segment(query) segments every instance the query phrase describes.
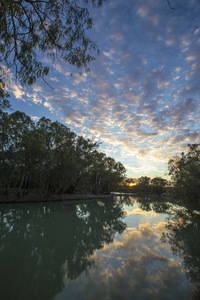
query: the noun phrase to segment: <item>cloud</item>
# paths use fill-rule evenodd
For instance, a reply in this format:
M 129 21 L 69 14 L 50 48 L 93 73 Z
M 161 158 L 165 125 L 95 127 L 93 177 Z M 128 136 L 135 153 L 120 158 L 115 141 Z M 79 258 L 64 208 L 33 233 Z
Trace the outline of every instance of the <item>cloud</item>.
M 172 119 L 174 123 L 174 127 L 178 126 L 182 126 L 182 124 L 187 126 L 188 121 L 191 119 L 193 119 L 193 115 L 195 114 L 198 109 L 198 104 L 195 100 L 191 98 L 186 98 L 188 99 L 184 99 L 182 102 L 175 105 L 170 113 L 171 121 Z
M 199 83 L 200 73 L 199 55 L 200 45 L 199 15 L 200 9 L 197 0 L 189 1 L 183 4 L 179 1 L 175 10 L 171 10 L 167 3 L 150 0 L 147 2 L 138 0 L 133 2 L 118 0 L 103 4 L 103 8 L 94 10 L 95 27 L 88 34 L 99 45 L 100 54 L 95 61 L 91 63 L 91 74 L 82 73 L 82 75 L 75 73 L 71 76 L 73 68 L 67 65 L 58 62 L 53 65 L 51 75 L 47 80 L 54 90 L 45 85 L 42 81 L 38 81 L 31 91 L 26 92 L 17 85 L 13 86 L 13 94 L 15 98 L 34 103 L 47 108 L 54 113 L 59 112 L 66 125 L 77 133 L 89 137 L 94 137 L 102 141 L 101 150 L 109 154 L 114 154 L 114 159 L 119 160 L 127 166 L 129 176 L 138 176 L 143 172 L 153 175 L 157 173 L 165 175 L 167 160 L 179 151 L 182 152 L 188 142 L 199 142 L 200 107 L 199 102 L 200 87 Z M 138 168 L 132 167 L 137 164 Z
M 53 105 L 49 102 L 45 102 L 44 105 L 44 106 L 48 108 L 51 112 L 55 110 L 54 109 Z
M 34 121 L 38 121 L 40 118 L 36 116 L 31 116 L 31 117 Z
M 20 85 L 15 84 L 11 84 L 9 88 L 12 94 L 13 94 L 16 99 L 18 99 L 22 100 L 25 93 L 22 86 Z

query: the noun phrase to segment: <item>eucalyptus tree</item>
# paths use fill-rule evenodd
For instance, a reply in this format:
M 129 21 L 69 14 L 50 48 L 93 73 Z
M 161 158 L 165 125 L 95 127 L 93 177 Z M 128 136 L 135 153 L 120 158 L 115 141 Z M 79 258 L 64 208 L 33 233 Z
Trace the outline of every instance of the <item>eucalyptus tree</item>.
M 167 180 L 161 177 L 156 177 L 152 179 L 151 182 L 151 188 L 152 192 L 158 194 L 162 194 L 165 190 L 165 188 L 167 184 Z
M 54 122 L 44 117 L 35 122 L 28 116 L 24 113 L 18 111 L 10 114 L 2 111 L 1 115 L 0 130 L 0 172 L 1 178 L 0 185 L 6 188 L 7 193 L 10 186 L 18 188 L 18 195 L 21 196 L 22 191 L 28 193 L 30 189 L 37 189 L 45 196 L 52 194 L 59 194 L 68 192 L 72 192 L 76 189 L 91 191 L 95 193 L 109 191 L 111 187 L 122 181 L 125 173 L 125 169 L 123 165 L 110 157 L 106 157 L 104 153 L 97 151 L 99 144 L 95 141 L 78 136 L 66 126 L 58 122 Z
M 74 149 L 73 158 L 76 162 L 76 165 L 78 169 L 78 174 L 76 181 L 74 185 L 72 185 L 71 190 L 73 193 L 73 190 L 77 187 L 82 190 L 89 190 L 91 185 L 91 174 L 94 162 L 93 155 L 94 157 L 94 152 L 97 151 L 97 150 L 99 146 L 97 142 L 92 139 L 86 139 L 82 137 L 84 136 L 77 136 Z
M 105 157 L 105 168 L 104 181 L 104 185 L 103 187 L 104 191 L 108 191 L 108 192 L 117 187 L 118 185 L 124 181 L 126 170 L 122 163 L 120 162 L 115 162 L 117 161 L 113 158 L 109 157 Z
M 9 183 L 10 175 L 12 171 L 12 164 L 10 161 L 12 153 L 10 153 L 9 148 L 9 114 L 5 112 L 1 111 L 0 118 L 0 185 L 1 187 L 5 187 L 9 186 Z
M 13 172 L 14 170 L 16 174 L 15 177 L 15 182 L 18 183 L 18 193 L 20 194 L 21 193 L 21 189 L 25 179 L 26 175 L 27 175 L 32 164 L 32 161 L 30 156 L 30 152 L 33 147 L 33 144 L 30 138 L 30 132 L 35 129 L 35 125 L 33 121 L 29 116 L 24 113 L 17 111 L 10 115 L 10 125 L 11 131 L 10 135 L 12 144 L 12 150 L 14 161 L 14 167 Z
M 123 165 L 119 162 L 116 162 L 114 158 L 108 157 L 103 153 L 102 152 L 94 151 L 93 154 L 93 164 L 91 170 L 91 177 L 90 181 L 92 186 L 92 191 L 96 194 L 99 192 L 110 192 L 112 188 L 115 188 L 118 184 L 122 182 L 124 178 L 126 170 Z
M 95 42 L 90 39 L 86 34 L 88 30 L 92 28 L 94 21 L 91 15 L 91 7 L 101 7 L 105 0 L 11 0 L 0 0 L 0 64 L 1 76 L 7 71 L 12 69 L 21 83 L 25 83 L 30 85 L 34 83 L 37 78 L 42 78 L 48 74 L 49 70 L 49 66 L 44 64 L 42 61 L 44 55 L 48 57 L 53 61 L 57 59 L 73 65 L 79 68 L 83 68 L 89 70 L 88 65 L 95 57 L 99 50 Z M 168 4 L 172 7 L 169 0 L 167 0 Z
M 13 181 L 19 188 L 19 193 L 25 177 L 25 175 L 31 163 L 30 159 L 30 155 L 27 150 L 26 147 L 29 140 L 29 132 L 34 129 L 34 123 L 29 116 L 21 112 L 17 111 L 9 115 L 8 113 L 2 113 L 1 124 L 1 171 L 5 171 L 4 177 L 4 181 L 6 181 L 6 189 L 8 190 Z
M 138 185 L 137 183 L 136 189 L 140 192 L 145 193 L 149 193 L 150 191 L 150 179 L 151 181 L 150 177 L 146 176 L 141 176 L 138 180 Z
M 5 90 L 5 84 L 1 78 L 0 79 L 0 118 L 2 113 L 4 111 L 2 110 L 10 109 L 11 106 L 9 102 L 9 95 Z
M 51 181 L 50 185 L 54 193 L 62 193 L 70 190 L 75 183 L 77 179 L 79 170 L 78 169 L 78 164 L 75 159 L 73 154 L 74 154 L 75 143 L 78 136 L 73 132 L 66 126 L 58 122 L 53 122 L 50 127 L 51 131 Z
M 43 117 L 36 123 L 36 129 L 34 135 L 37 139 L 36 143 L 37 145 L 37 160 L 36 165 L 37 169 L 35 169 L 36 178 L 35 185 L 39 187 L 45 194 L 56 193 L 60 193 L 66 191 L 69 186 L 74 179 L 73 172 L 75 172 L 75 164 L 72 158 L 71 152 L 76 136 L 77 135 L 64 125 L 58 122 L 51 122 L 51 120 Z
M 180 155 L 175 156 L 169 160 L 168 165 L 169 174 L 174 182 L 176 190 L 180 196 L 184 196 L 187 198 L 191 198 L 194 200 L 200 200 L 200 144 L 188 144 L 189 149 L 187 153 L 182 152 Z
M 0 61 L 1 75 L 7 71 L 12 69 L 19 81 L 30 85 L 34 83 L 37 78 L 42 78 L 49 73 L 49 67 L 42 62 L 42 55 L 46 55 L 53 61 L 56 59 L 61 60 L 76 67 L 88 70 L 88 65 L 94 58 L 96 53 L 99 51 L 97 46 L 86 34 L 87 30 L 92 28 L 93 24 L 93 20 L 90 14 L 90 8 L 96 6 L 101 6 L 104 0 L 37 0 L 39 1 L 31 0 L 0 0 L 0 7 Z
M 104 185 L 105 167 L 105 161 L 106 155 L 103 153 L 96 150 L 92 152 L 92 165 L 90 175 L 90 179 L 92 191 L 95 195 L 96 194 L 101 190 L 103 183 Z

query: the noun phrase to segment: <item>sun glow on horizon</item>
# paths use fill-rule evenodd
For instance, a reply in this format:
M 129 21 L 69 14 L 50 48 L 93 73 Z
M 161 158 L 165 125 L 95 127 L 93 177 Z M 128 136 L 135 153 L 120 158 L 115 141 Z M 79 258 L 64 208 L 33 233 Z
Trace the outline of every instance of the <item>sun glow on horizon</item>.
M 126 184 L 130 187 L 135 186 L 139 183 L 133 182 Z

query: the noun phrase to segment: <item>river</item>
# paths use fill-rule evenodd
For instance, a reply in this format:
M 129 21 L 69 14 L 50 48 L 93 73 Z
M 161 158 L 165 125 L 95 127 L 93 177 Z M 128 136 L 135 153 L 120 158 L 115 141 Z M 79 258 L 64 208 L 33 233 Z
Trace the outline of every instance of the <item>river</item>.
M 0 300 L 51 300 L 101 299 L 169 300 L 200 299 L 200 214 L 198 210 L 191 209 L 158 199 L 154 200 L 129 196 L 116 195 L 111 198 L 92 201 L 82 201 L 71 203 L 61 203 L 0 204 Z

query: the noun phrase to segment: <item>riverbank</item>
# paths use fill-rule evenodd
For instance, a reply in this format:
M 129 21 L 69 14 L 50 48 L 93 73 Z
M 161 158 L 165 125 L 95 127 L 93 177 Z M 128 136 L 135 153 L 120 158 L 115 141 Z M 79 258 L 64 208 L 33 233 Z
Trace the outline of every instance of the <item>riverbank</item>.
M 37 191 L 29 193 L 28 195 L 24 195 L 18 196 L 17 194 L 17 190 L 15 189 L 11 189 L 11 190 L 7 196 L 2 189 L 2 191 L 0 191 L 0 203 L 21 203 L 42 202 L 54 202 L 81 200 L 95 200 L 110 197 L 112 197 L 112 194 L 97 194 L 97 195 L 90 193 L 77 193 L 71 194 L 51 195 L 47 196 L 49 197 L 44 197 L 39 193 Z

